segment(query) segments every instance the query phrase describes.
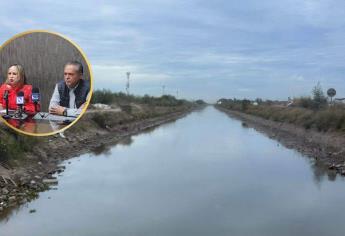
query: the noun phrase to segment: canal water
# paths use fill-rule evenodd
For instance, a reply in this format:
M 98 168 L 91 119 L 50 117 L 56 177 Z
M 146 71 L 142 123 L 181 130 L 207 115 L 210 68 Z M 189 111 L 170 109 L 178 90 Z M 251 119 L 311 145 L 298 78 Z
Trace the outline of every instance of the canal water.
M 289 235 L 345 235 L 345 183 L 344 178 L 331 176 L 319 170 L 311 160 L 292 150 L 286 149 L 277 142 L 250 128 L 243 127 L 240 121 L 233 119 L 210 106 L 201 111 L 195 112 L 175 122 L 161 126 L 149 132 L 134 136 L 115 146 L 77 157 L 72 159 L 59 179 L 58 188 L 41 193 L 39 198 L 14 211 L 0 222 L 0 236 L 42 235 L 57 236 L 63 235 L 76 236 L 140 235 L 156 236 L 181 236 L 224 235 L 245 236 L 260 235 L 264 236 Z

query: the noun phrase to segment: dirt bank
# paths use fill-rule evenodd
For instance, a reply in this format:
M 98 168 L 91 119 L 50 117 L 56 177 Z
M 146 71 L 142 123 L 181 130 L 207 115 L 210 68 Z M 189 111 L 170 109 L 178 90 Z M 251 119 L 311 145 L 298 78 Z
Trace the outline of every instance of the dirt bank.
M 345 175 L 345 138 L 344 134 L 336 132 L 319 132 L 315 130 L 309 129 L 286 123 L 276 122 L 236 111 L 229 110 L 216 106 L 216 108 L 226 113 L 230 116 L 242 121 L 244 126 L 252 127 L 258 131 L 263 133 L 273 139 L 277 140 L 289 149 L 294 149 L 306 156 L 315 160 L 319 168 L 322 168 L 334 174 L 338 174 Z
M 34 138 L 33 147 L 28 151 L 22 154 L 23 156 L 7 162 L 0 163 L 0 218 L 8 213 L 12 207 L 26 202 L 36 197 L 38 192 L 45 190 L 52 184 L 57 184 L 57 179 L 53 177 L 54 174 L 62 172 L 65 168 L 60 162 L 84 153 L 91 152 L 99 153 L 107 149 L 107 147 L 121 141 L 128 142 L 125 138 L 137 133 L 143 132 L 164 123 L 171 122 L 184 116 L 198 107 L 192 107 L 182 106 L 168 108 L 160 107 L 156 107 L 152 110 L 145 109 L 138 112 L 129 114 L 122 112 L 111 110 L 107 111 L 103 110 L 98 111 L 92 110 L 86 113 L 78 123 L 64 133 L 64 137 L 59 134 L 43 138 Z

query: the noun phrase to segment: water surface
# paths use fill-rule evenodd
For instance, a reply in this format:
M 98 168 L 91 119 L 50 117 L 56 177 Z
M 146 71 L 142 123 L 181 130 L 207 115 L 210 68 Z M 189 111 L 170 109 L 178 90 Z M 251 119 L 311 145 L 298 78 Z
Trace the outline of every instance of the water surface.
M 309 159 L 292 150 L 286 149 L 277 142 L 250 128 L 243 127 L 239 121 L 233 119 L 209 106 L 203 111 L 195 112 L 180 120 L 160 127 L 151 132 L 138 135 L 126 140 L 121 144 L 72 159 L 59 181 L 58 190 L 52 190 L 41 193 L 39 198 L 14 212 L 0 223 L 0 235 L 28 235 L 43 236 L 78 235 L 82 236 L 95 235 L 146 235 L 150 236 L 201 235 L 265 235 L 345 235 L 345 225 L 342 221 L 345 217 L 345 185 L 344 178 L 329 176 L 319 171 Z M 35 213 L 30 214 L 29 209 L 37 209 Z

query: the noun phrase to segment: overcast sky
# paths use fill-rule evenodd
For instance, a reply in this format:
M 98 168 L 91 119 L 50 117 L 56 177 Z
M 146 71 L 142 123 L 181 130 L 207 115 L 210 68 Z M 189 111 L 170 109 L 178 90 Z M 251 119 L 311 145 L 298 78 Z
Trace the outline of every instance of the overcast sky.
M 68 1 L 8 1 L 0 0 L 0 40 L 1 44 L 17 33 L 33 29 L 44 29 L 61 33 L 75 42 L 83 49 L 92 65 L 95 89 L 107 88 L 116 91 L 125 91 L 126 71 L 131 71 L 131 92 L 137 94 L 161 95 L 163 84 L 166 88 L 166 92 L 181 97 L 192 99 L 201 98 L 212 102 L 222 97 L 278 99 L 308 95 L 319 80 L 325 92 L 330 87 L 336 88 L 338 97 L 345 97 L 345 1 L 329 0 L 238 0 L 178 0 Z

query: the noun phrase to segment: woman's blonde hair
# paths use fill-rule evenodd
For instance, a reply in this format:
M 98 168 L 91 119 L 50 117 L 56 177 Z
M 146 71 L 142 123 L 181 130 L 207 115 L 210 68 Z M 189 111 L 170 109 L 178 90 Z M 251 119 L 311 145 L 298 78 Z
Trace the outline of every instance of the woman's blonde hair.
M 26 84 L 26 78 L 24 68 L 22 65 L 16 64 L 12 64 L 14 65 L 9 66 L 7 72 L 7 78 L 5 83 L 8 84 L 8 72 L 9 68 L 14 67 L 16 68 L 20 78 L 19 84 L 20 82 L 22 85 Z

